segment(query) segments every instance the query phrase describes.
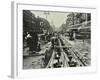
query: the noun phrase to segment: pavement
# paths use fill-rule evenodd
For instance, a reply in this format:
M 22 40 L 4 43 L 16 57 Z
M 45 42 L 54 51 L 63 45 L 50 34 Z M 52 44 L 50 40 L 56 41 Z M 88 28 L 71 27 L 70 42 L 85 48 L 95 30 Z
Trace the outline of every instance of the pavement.
M 49 42 L 45 44 L 41 44 L 41 51 L 38 52 L 39 55 L 35 55 L 35 54 L 31 56 L 29 56 L 29 47 L 24 48 L 23 53 L 24 54 L 23 61 L 23 69 L 39 69 L 44 67 L 44 65 L 42 64 L 44 64 L 43 60 L 44 56 L 40 54 L 45 54 L 45 51 L 51 47 L 51 42 Z

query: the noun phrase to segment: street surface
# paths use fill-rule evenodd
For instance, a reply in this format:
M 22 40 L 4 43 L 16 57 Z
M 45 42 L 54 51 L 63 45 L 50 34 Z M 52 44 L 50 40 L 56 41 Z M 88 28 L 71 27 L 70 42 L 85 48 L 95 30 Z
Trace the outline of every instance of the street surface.
M 58 43 L 59 45 L 57 46 L 58 45 L 54 45 L 56 46 L 59 47 L 61 54 L 61 55 L 56 54 L 58 53 L 56 50 L 56 48 L 54 48 L 52 53 L 47 52 L 51 49 L 52 45 L 51 47 L 51 42 L 49 42 L 45 44 L 42 44 L 41 42 L 41 51 L 38 52 L 38 56 L 37 54 L 35 54 L 31 56 L 27 56 L 23 57 L 23 68 L 26 69 L 35 69 L 44 68 L 48 68 L 63 67 L 69 67 L 73 66 L 71 67 L 82 66 L 86 66 L 90 65 L 90 60 L 91 62 L 90 55 L 90 42 L 89 40 L 85 40 L 84 42 L 81 40 L 74 39 L 76 40 L 72 41 L 71 41 L 67 38 L 69 37 L 67 37 L 60 35 L 60 39 L 58 39 Z M 45 60 L 45 55 L 47 54 L 51 54 L 51 56 L 46 56 L 48 57 L 46 58 L 50 60 L 45 61 L 47 60 Z M 24 49 L 24 53 L 25 55 L 25 51 L 27 55 L 28 53 L 28 47 Z M 59 61 L 55 57 L 55 55 L 58 55 L 59 58 L 60 56 Z M 65 47 L 69 52 L 68 54 L 67 52 L 66 54 Z M 78 52 L 78 57 L 77 55 L 76 57 L 77 54 L 74 53 L 76 52 L 73 52 L 76 51 Z M 70 48 L 71 47 L 74 49 L 69 50 L 67 48 Z M 71 54 L 72 58 L 70 62 L 70 60 L 70 56 Z M 64 44 L 63 46 L 61 42 L 61 40 Z M 72 60 L 73 63 L 71 63 Z M 60 62 L 59 63 L 59 64 L 56 63 Z M 74 50 L 74 51 L 71 51 L 73 50 Z M 69 56 L 69 54 L 70 52 L 70 54 Z M 50 59 L 48 58 L 50 57 Z M 55 64 L 57 65 L 54 65 Z M 58 65 L 60 66 L 57 66 Z

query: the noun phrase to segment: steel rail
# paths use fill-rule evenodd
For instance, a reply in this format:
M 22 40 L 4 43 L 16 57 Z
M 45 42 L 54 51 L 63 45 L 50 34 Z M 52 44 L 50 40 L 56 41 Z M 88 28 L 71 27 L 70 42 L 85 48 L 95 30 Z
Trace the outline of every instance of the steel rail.
M 72 54 L 73 54 L 73 55 L 75 59 L 75 55 L 79 61 L 80 61 L 83 66 L 87 66 L 87 64 L 82 60 L 82 56 L 80 55 L 81 53 L 77 50 L 74 48 L 73 47 L 68 41 L 64 38 L 63 37 L 61 38 L 63 41 L 63 43 L 65 39 L 66 43 L 64 44 L 71 46 L 72 46 L 72 48 L 69 49 Z

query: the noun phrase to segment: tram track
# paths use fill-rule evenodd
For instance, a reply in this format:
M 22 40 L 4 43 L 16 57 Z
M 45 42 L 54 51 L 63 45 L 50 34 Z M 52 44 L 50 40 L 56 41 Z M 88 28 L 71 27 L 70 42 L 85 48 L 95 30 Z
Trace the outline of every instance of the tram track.
M 71 47 L 70 49 L 69 47 L 69 52 L 73 55 L 73 59 L 74 57 L 78 62 L 80 67 L 81 66 L 87 66 L 87 65 L 82 59 L 83 57 L 80 52 L 71 45 L 67 40 L 62 37 L 60 38 L 64 41 L 62 42 L 66 42 L 63 44 L 67 44 L 66 45 Z
M 56 63 L 53 63 L 57 60 L 59 61 L 57 63 L 61 64 L 57 67 L 76 67 L 87 66 L 87 65 L 82 59 L 82 57 L 78 51 L 74 49 L 72 45 L 62 37 L 60 36 L 61 37 L 57 38 L 58 40 L 52 52 L 52 55 L 51 55 L 47 65 L 46 64 L 46 68 L 55 68 L 54 65 Z M 60 59 L 56 59 L 55 55 L 56 57 L 58 54 L 59 58 Z

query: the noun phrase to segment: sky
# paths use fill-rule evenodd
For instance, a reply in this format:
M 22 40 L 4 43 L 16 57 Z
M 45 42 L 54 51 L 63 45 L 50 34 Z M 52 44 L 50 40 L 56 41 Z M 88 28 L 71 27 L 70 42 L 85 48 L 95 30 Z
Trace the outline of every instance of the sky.
M 49 12 L 49 14 L 46 18 L 46 14 L 45 16 L 44 11 L 30 11 L 35 14 L 36 18 L 38 16 L 46 19 L 47 17 L 48 22 L 49 20 L 50 25 L 54 25 L 56 27 L 54 28 L 59 28 L 60 26 L 66 22 L 67 15 L 70 13 L 57 12 Z

